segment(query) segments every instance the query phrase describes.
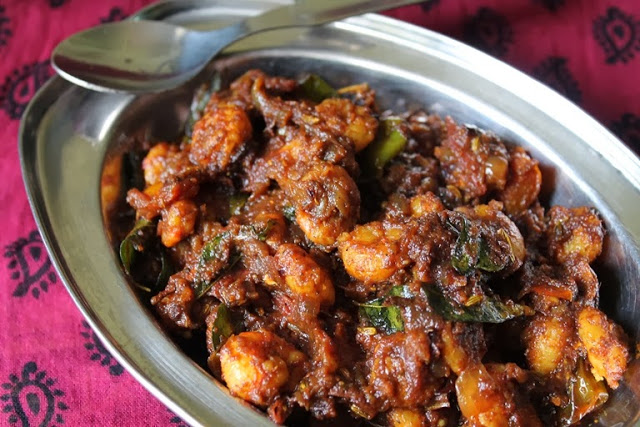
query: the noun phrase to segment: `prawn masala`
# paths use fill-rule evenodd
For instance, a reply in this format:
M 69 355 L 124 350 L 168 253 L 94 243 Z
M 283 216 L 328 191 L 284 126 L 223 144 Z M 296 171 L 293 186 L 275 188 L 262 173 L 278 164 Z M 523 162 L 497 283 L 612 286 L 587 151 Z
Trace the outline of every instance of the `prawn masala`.
M 575 424 L 602 405 L 622 379 L 634 347 L 622 329 L 598 308 L 600 283 L 591 265 L 602 251 L 605 232 L 600 215 L 590 207 L 544 207 L 539 200 L 542 178 L 538 163 L 523 148 L 511 146 L 491 133 L 422 111 L 382 112 L 376 108 L 374 89 L 363 83 L 335 90 L 315 74 L 299 81 L 251 70 L 220 91 L 199 90 L 182 141 L 148 143 L 138 155 L 138 184 L 130 184 L 120 217 L 134 218 L 118 236 L 123 267 L 144 292 L 165 328 L 182 342 L 197 342 L 203 361 L 232 394 L 264 410 L 275 423 L 295 425 L 324 422 L 397 426 L 531 426 Z

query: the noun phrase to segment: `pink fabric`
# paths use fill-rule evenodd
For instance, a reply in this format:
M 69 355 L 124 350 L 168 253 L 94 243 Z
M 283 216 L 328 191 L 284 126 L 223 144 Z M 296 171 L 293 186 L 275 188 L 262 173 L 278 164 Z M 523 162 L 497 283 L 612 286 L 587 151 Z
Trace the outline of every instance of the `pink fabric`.
M 51 49 L 66 36 L 78 30 L 110 20 L 121 19 L 150 2 L 143 0 L 10 0 L 0 3 L 0 131 L 3 148 L 0 158 L 0 171 L 3 181 L 0 187 L 0 245 L 3 257 L 0 264 L 0 425 L 97 425 L 176 426 L 185 424 L 135 381 L 102 346 L 86 323 L 53 270 L 37 231 L 26 197 L 20 172 L 16 137 L 20 118 L 27 102 L 52 73 L 47 62 Z M 389 15 L 448 34 L 474 45 L 543 81 L 578 104 L 617 134 L 635 150 L 640 151 L 640 2 L 632 0 L 433 0 L 425 3 L 390 11 Z

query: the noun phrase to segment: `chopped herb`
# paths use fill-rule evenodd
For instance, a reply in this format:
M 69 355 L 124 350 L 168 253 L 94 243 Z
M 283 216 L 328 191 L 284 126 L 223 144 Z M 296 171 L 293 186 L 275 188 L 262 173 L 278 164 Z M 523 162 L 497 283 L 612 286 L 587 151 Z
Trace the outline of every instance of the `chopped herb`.
M 429 303 L 433 310 L 447 320 L 465 322 L 496 323 L 501 323 L 518 316 L 529 315 L 533 314 L 531 309 L 526 306 L 517 304 L 510 301 L 504 303 L 496 298 L 487 296 L 471 305 L 467 306 L 456 304 L 450 301 L 433 285 L 428 285 L 423 287 L 427 295 Z
M 291 205 L 285 205 L 283 208 L 283 214 L 285 218 L 291 222 L 295 222 L 296 218 L 296 213 L 295 208 Z
M 185 125 L 184 138 L 184 142 L 189 143 L 190 141 L 194 125 L 202 116 L 210 99 L 212 94 L 220 90 L 221 84 L 220 73 L 215 73 L 210 83 L 201 85 L 196 92 L 190 107 L 190 114 Z
M 358 304 L 360 314 L 364 317 L 379 331 L 381 331 L 387 334 L 404 331 L 404 322 L 402 317 L 400 308 L 392 305 L 384 305 L 384 298 L 379 298 L 363 304 Z
M 127 274 L 131 274 L 131 267 L 135 259 L 136 253 L 144 251 L 144 242 L 148 239 L 149 235 L 155 228 L 155 223 L 144 218 L 140 218 L 136 223 L 132 229 L 120 244 L 119 253 L 122 264 Z
M 250 196 L 250 193 L 244 192 L 240 192 L 231 196 L 229 200 L 229 210 L 231 216 L 238 215 L 241 213 L 246 203 Z
M 206 244 L 202 250 L 196 272 L 196 278 L 200 277 L 205 264 L 213 259 L 217 259 L 223 256 L 221 249 L 221 242 L 231 234 L 228 232 L 223 232 L 218 234 Z M 196 294 L 196 298 L 202 297 L 212 286 L 215 280 L 205 280 L 197 279 L 193 285 L 194 290 Z
M 303 95 L 315 102 L 320 102 L 325 99 L 337 96 L 337 91 L 323 79 L 315 74 L 310 74 L 299 83 Z
M 507 267 L 509 260 L 515 259 L 508 234 L 501 229 L 502 233 L 498 232 L 501 237 L 506 236 L 505 240 L 508 244 L 510 249 L 509 259 L 499 260 L 499 254 L 493 254 L 484 236 L 480 235 L 471 235 L 469 232 L 470 225 L 468 220 L 463 217 L 460 230 L 454 227 L 458 234 L 456 242 L 454 246 L 451 258 L 451 264 L 458 273 L 468 275 L 476 269 L 482 270 L 488 272 L 497 272 L 502 270 Z
M 266 241 L 267 238 L 269 234 L 272 229 L 277 223 L 277 221 L 273 219 L 269 219 L 271 220 L 268 220 L 266 225 L 260 230 L 258 230 L 254 227 L 252 227 L 257 239 L 263 242 Z
M 196 299 L 198 299 L 205 295 L 212 287 L 215 282 L 222 276 L 227 272 L 233 268 L 241 258 L 241 255 L 238 253 L 232 253 L 229 258 L 229 260 L 225 267 L 222 268 L 212 279 L 207 281 L 203 280 L 196 281 L 192 286 L 194 290 L 196 295 Z
M 410 288 L 406 285 L 396 285 L 398 286 L 394 286 L 389 290 L 388 295 L 389 296 L 405 298 L 411 298 L 414 296 L 409 289 Z
M 202 251 L 196 273 L 196 280 L 192 285 L 196 295 L 196 299 L 200 298 L 209 291 L 217 279 L 219 279 L 224 273 L 228 271 L 239 261 L 241 257 L 239 253 L 233 252 L 229 255 L 225 265 L 217 272 L 211 280 L 207 280 L 199 279 L 203 268 L 206 263 L 214 259 L 222 261 L 225 256 L 226 252 L 222 250 L 221 246 L 222 242 L 230 236 L 230 232 L 226 231 L 217 235 L 206 244 Z
M 212 343 L 215 351 L 218 351 L 226 339 L 230 337 L 234 332 L 233 325 L 231 319 L 231 313 L 226 304 L 222 303 L 217 307 L 216 318 L 213 323 L 212 334 Z
M 230 270 L 240 261 L 242 257 L 241 253 L 235 251 L 231 251 L 225 265 L 209 280 L 200 279 L 202 270 L 206 263 L 214 259 L 224 261 L 224 257 L 227 252 L 222 250 L 221 246 L 223 241 L 232 235 L 228 230 L 217 235 L 206 244 L 202 250 L 196 274 L 196 279 L 192 285 L 196 295 L 196 299 L 200 298 L 208 292 L 216 281 L 223 275 Z M 270 231 L 276 224 L 276 220 L 269 220 L 265 226 L 261 229 L 252 226 L 243 226 L 241 233 L 238 237 L 252 237 L 261 241 L 265 241 Z
M 231 234 L 228 232 L 222 232 L 214 237 L 214 238 L 205 245 L 201 253 L 200 260 L 200 266 L 207 262 L 213 259 L 218 257 L 220 252 L 220 246 L 223 239 L 228 237 Z

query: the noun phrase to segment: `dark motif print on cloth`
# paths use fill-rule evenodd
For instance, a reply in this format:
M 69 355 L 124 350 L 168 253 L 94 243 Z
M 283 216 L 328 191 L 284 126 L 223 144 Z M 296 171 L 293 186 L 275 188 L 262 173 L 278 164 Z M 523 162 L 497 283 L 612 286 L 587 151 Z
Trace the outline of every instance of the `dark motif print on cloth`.
M 464 38 L 466 42 L 488 53 L 497 57 L 502 57 L 507 53 L 509 46 L 513 41 L 513 31 L 506 18 L 493 10 L 486 7 L 481 7 L 478 12 L 467 21 L 464 26 Z
M 47 0 L 51 8 L 58 8 L 64 5 L 67 1 L 68 0 Z
M 638 153 L 640 153 L 640 116 L 625 112 L 619 120 L 612 123 L 611 130 L 622 140 Z
M 167 409 L 171 417 L 169 421 L 172 427 L 189 427 L 179 416 L 174 413 L 168 408 Z
M 421 3 L 420 6 L 422 10 L 426 12 L 430 11 L 433 7 L 437 6 L 440 2 L 440 0 L 428 0 L 426 1 Z
M 604 50 L 606 55 L 606 63 L 610 64 L 614 64 L 620 61 L 625 63 L 634 58 L 635 51 L 640 51 L 640 21 L 631 16 L 626 14 L 616 7 L 610 7 L 605 16 L 601 16 L 595 19 L 593 23 L 593 32 L 596 40 Z
M 9 39 L 12 35 L 12 32 L 9 27 L 10 20 L 8 16 L 6 15 L 6 11 L 4 6 L 0 6 L 0 46 L 6 46 Z
M 128 15 L 124 13 L 122 9 L 118 7 L 113 7 L 110 11 L 108 16 L 104 17 L 100 19 L 101 23 L 106 23 L 120 21 L 125 19 L 129 16 Z
M 87 322 L 83 320 L 82 323 L 84 330 L 81 334 L 86 340 L 84 347 L 91 353 L 90 358 L 93 361 L 99 361 L 102 366 L 108 367 L 109 373 L 113 376 L 120 376 L 124 371 L 123 367 L 118 362 L 103 345 L 98 337 Z
M 4 257 L 8 259 L 8 268 L 10 272 L 10 279 L 19 281 L 12 295 L 15 297 L 23 297 L 29 294 L 38 299 L 41 292 L 47 292 L 51 284 L 56 283 L 57 277 L 52 268 L 51 262 L 47 254 L 43 243 L 37 230 L 31 232 L 27 238 L 20 238 L 5 248 Z
M 0 107 L 6 111 L 10 118 L 15 119 L 19 119 L 24 111 L 29 101 L 36 92 L 52 75 L 52 71 L 48 61 L 43 61 L 24 65 L 15 69 L 6 78 L 4 83 L 0 89 Z
M 538 79 L 571 100 L 576 103 L 580 103 L 582 99 L 582 95 L 577 82 L 569 70 L 567 63 L 567 59 L 563 57 L 557 57 L 549 57 L 536 66 L 533 71 L 533 75 Z
M 48 377 L 46 371 L 39 371 L 36 362 L 30 361 L 24 365 L 20 377 L 15 374 L 9 375 L 9 381 L 2 384 L 0 399 L 2 403 L 2 412 L 8 415 L 8 423 L 13 424 L 20 424 L 24 426 L 52 426 L 58 424 L 64 424 L 63 411 L 70 409 L 62 400 L 65 393 L 54 386 L 55 380 Z
M 565 5 L 565 0 L 534 0 L 534 2 L 538 3 L 545 7 L 547 9 L 553 12 L 555 12 L 561 7 Z

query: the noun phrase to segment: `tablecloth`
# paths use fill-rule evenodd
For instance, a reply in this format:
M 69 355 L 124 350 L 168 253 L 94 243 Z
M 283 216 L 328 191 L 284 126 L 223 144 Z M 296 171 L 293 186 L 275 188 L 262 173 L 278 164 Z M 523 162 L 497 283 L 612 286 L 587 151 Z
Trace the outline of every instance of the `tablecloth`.
M 0 425 L 45 426 L 63 425 L 182 426 L 186 424 L 142 387 L 105 348 L 85 321 L 58 277 L 47 255 L 29 207 L 20 171 L 17 138 L 19 121 L 31 97 L 54 74 L 48 62 L 52 48 L 67 35 L 100 23 L 122 19 L 150 2 L 146 0 L 0 0 L 0 177 L 0 331 Z M 431 0 L 391 11 L 388 15 L 450 35 L 509 63 L 555 89 L 595 117 L 640 154 L 640 1 L 631 0 Z

